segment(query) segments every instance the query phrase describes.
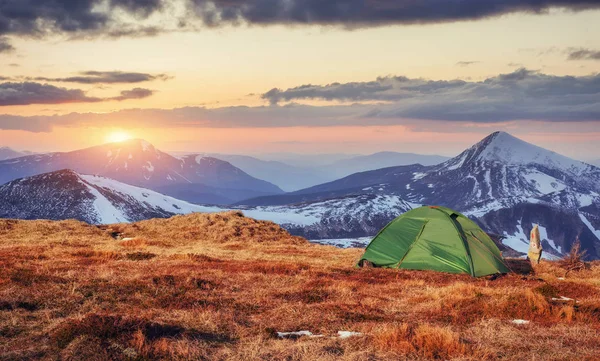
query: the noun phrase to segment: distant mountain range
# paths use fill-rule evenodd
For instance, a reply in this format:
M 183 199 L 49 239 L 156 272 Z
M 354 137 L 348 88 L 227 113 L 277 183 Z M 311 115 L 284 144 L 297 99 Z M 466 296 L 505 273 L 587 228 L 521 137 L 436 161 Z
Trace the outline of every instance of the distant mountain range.
M 229 163 L 215 158 L 193 155 L 177 158 L 159 150 L 144 140 L 130 140 L 124 142 L 112 143 L 70 152 L 58 153 L 40 154 L 0 161 L 0 184 L 16 179 L 63 169 L 70 169 L 83 174 L 94 174 L 117 180 L 121 182 L 154 190 L 181 198 L 192 202 L 226 204 L 256 196 L 284 193 L 280 188 L 270 183 L 253 177 Z
M 423 155 L 411 153 L 385 152 L 380 152 L 374 154 L 354 157 L 347 159 L 338 160 L 321 168 L 325 172 L 333 179 L 338 179 L 356 173 L 396 166 L 418 164 L 426 166 L 439 164 L 449 159 L 449 157 L 434 155 Z
M 415 164 L 432 165 L 440 163 L 450 158 L 436 155 L 422 155 L 410 153 L 386 152 L 381 152 L 370 155 L 355 156 L 347 155 L 344 159 L 343 155 L 330 155 L 318 160 L 311 155 L 304 156 L 300 155 L 288 156 L 295 165 L 291 165 L 281 161 L 265 160 L 243 155 L 209 154 L 209 156 L 224 160 L 239 168 L 254 177 L 268 181 L 289 192 L 313 186 L 338 179 L 354 173 L 378 169 L 386 167 Z
M 16 158 L 33 154 L 32 152 L 26 151 L 17 151 L 12 149 L 8 147 L 0 147 L 0 161 L 10 159 Z

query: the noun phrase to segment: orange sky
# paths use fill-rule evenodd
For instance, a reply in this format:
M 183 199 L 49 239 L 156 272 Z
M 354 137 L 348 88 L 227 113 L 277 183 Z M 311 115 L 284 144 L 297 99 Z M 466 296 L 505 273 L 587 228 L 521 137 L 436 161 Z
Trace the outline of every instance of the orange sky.
M 274 88 L 289 89 L 305 84 L 369 82 L 380 76 L 401 75 L 416 79 L 479 81 L 523 67 L 551 75 L 586 76 L 600 72 L 600 61 L 567 61 L 565 53 L 572 48 L 600 49 L 600 10 L 575 13 L 553 10 L 547 16 L 513 14 L 491 19 L 428 25 L 389 26 L 351 30 L 319 26 L 299 27 L 272 26 L 207 29 L 197 32 L 176 32 L 153 37 L 109 39 L 11 38 L 15 52 L 0 55 L 0 76 L 18 79 L 39 77 L 56 78 L 73 76 L 87 70 L 137 72 L 168 75 L 169 79 L 132 84 L 101 84 L 91 85 L 62 82 L 49 82 L 54 86 L 83 90 L 87 96 L 106 98 L 118 96 L 122 92 L 139 86 L 155 91 L 151 97 L 130 100 L 58 104 L 38 104 L 0 107 L 0 115 L 29 116 L 97 112 L 104 113 L 134 108 L 170 109 L 189 106 L 201 106 L 215 109 L 235 105 L 254 107 L 269 104 L 258 95 Z M 502 122 L 479 124 L 465 121 L 451 125 L 446 122 L 411 121 L 399 117 L 396 125 L 361 125 L 270 127 L 207 127 L 131 126 L 71 124 L 67 127 L 54 126 L 50 132 L 37 133 L 19 130 L 0 129 L 0 146 L 38 151 L 69 150 L 103 143 L 114 131 L 126 131 L 133 137 L 146 139 L 166 150 L 256 154 L 281 151 L 305 153 L 368 153 L 386 150 L 453 155 L 495 130 L 504 130 L 543 146 L 580 158 L 600 158 L 600 120 L 584 123 Z M 320 106 L 334 103 L 312 99 L 298 102 Z M 457 65 L 465 60 L 473 63 L 467 66 Z

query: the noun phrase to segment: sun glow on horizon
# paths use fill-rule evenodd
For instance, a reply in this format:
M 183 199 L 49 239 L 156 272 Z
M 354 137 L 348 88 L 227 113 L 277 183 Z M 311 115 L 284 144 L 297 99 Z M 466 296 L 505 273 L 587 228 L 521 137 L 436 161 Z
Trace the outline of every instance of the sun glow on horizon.
M 109 143 L 114 143 L 121 142 L 132 139 L 132 136 L 128 133 L 124 131 L 116 131 L 107 135 L 105 139 Z

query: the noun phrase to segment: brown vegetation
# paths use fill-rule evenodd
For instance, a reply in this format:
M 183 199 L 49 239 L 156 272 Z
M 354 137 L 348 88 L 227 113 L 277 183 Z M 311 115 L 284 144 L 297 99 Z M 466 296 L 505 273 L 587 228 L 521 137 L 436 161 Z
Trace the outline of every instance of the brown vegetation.
M 0 360 L 60 359 L 69 360 L 196 360 L 382 360 L 449 359 L 472 360 L 595 360 L 600 351 L 600 263 L 566 273 L 560 262 L 541 262 L 534 275 L 513 274 L 491 279 L 422 271 L 353 268 L 362 250 L 313 245 L 301 238 L 293 237 L 273 223 L 244 218 L 238 211 L 220 214 L 179 216 L 166 220 L 151 220 L 134 224 L 96 227 L 73 221 L 0 221 Z M 276 332 L 307 330 L 324 337 L 279 339 Z M 344 339 L 335 337 L 338 331 L 354 331 L 362 334 Z M 522 325 L 511 323 L 516 319 L 531 321 Z

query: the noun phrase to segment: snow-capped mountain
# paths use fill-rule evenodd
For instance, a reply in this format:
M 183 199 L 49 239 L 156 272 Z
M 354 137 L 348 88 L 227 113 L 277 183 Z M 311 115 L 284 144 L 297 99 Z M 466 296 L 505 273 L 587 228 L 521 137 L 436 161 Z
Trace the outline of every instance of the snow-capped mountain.
M 311 240 L 333 238 L 352 238 L 376 234 L 384 225 L 397 216 L 417 206 L 405 201 L 398 196 L 392 195 L 360 194 L 362 195 L 350 195 L 334 199 L 281 206 L 239 207 L 246 216 L 262 220 L 269 220 L 279 224 L 293 234 L 302 236 Z
M 146 189 L 119 182 L 105 177 L 79 174 L 71 170 L 62 170 L 12 181 L 0 187 L 0 218 L 37 219 L 76 219 L 93 224 L 106 224 L 137 221 L 150 218 L 159 218 L 194 212 L 217 212 L 227 210 L 221 207 L 196 205 Z M 351 237 L 368 232 L 376 232 L 378 225 L 381 221 L 408 210 L 413 206 L 394 196 L 372 195 L 348 196 L 340 199 L 286 207 L 263 207 L 241 208 L 245 215 L 256 219 L 272 221 L 311 238 L 324 238 L 341 235 Z
M 174 157 L 157 149 L 151 144 L 142 140 L 131 140 L 122 142 L 111 143 L 72 152 L 41 154 L 0 161 L 0 184 L 16 179 L 63 169 L 71 169 L 83 174 L 97 174 L 129 184 L 168 193 L 176 192 L 180 187 L 188 187 L 190 196 L 186 198 L 186 193 L 179 195 L 186 200 L 209 203 L 207 201 L 220 199 L 222 203 L 230 203 L 237 200 L 268 194 L 276 194 L 284 192 L 273 184 L 255 178 L 226 162 L 213 158 L 193 155 L 180 158 Z M 215 189 L 234 189 L 239 191 L 230 197 L 202 198 L 201 194 L 212 195 L 216 193 Z
M 600 168 L 571 159 L 528 143 L 503 132 L 496 132 L 454 158 L 436 166 L 423 166 L 417 165 L 387 168 L 354 174 L 336 181 L 280 196 L 263 197 L 244 202 L 251 205 L 272 206 L 301 202 L 320 202 L 327 199 L 368 194 L 396 196 L 411 204 L 435 204 L 451 207 L 475 219 L 489 232 L 505 236 L 507 244 L 512 244 L 513 248 L 526 247 L 529 232 L 535 223 L 542 227 L 546 248 L 550 253 L 561 254 L 567 253 L 578 237 L 591 258 L 600 258 Z M 386 225 L 384 220 L 378 226 Z
M 10 159 L 16 158 L 32 154 L 31 152 L 25 151 L 17 151 L 12 149 L 8 147 L 0 147 L 0 161 Z
M 61 170 L 53 172 L 12 181 L 0 187 L 0 218 L 41 219 L 61 220 L 66 219 L 75 219 L 94 224 L 104 224 L 139 221 L 144 219 L 169 217 L 174 215 L 195 212 L 213 212 L 221 210 L 216 207 L 206 207 L 192 204 L 145 189 L 129 185 L 104 177 L 88 175 L 82 175 L 70 170 Z

